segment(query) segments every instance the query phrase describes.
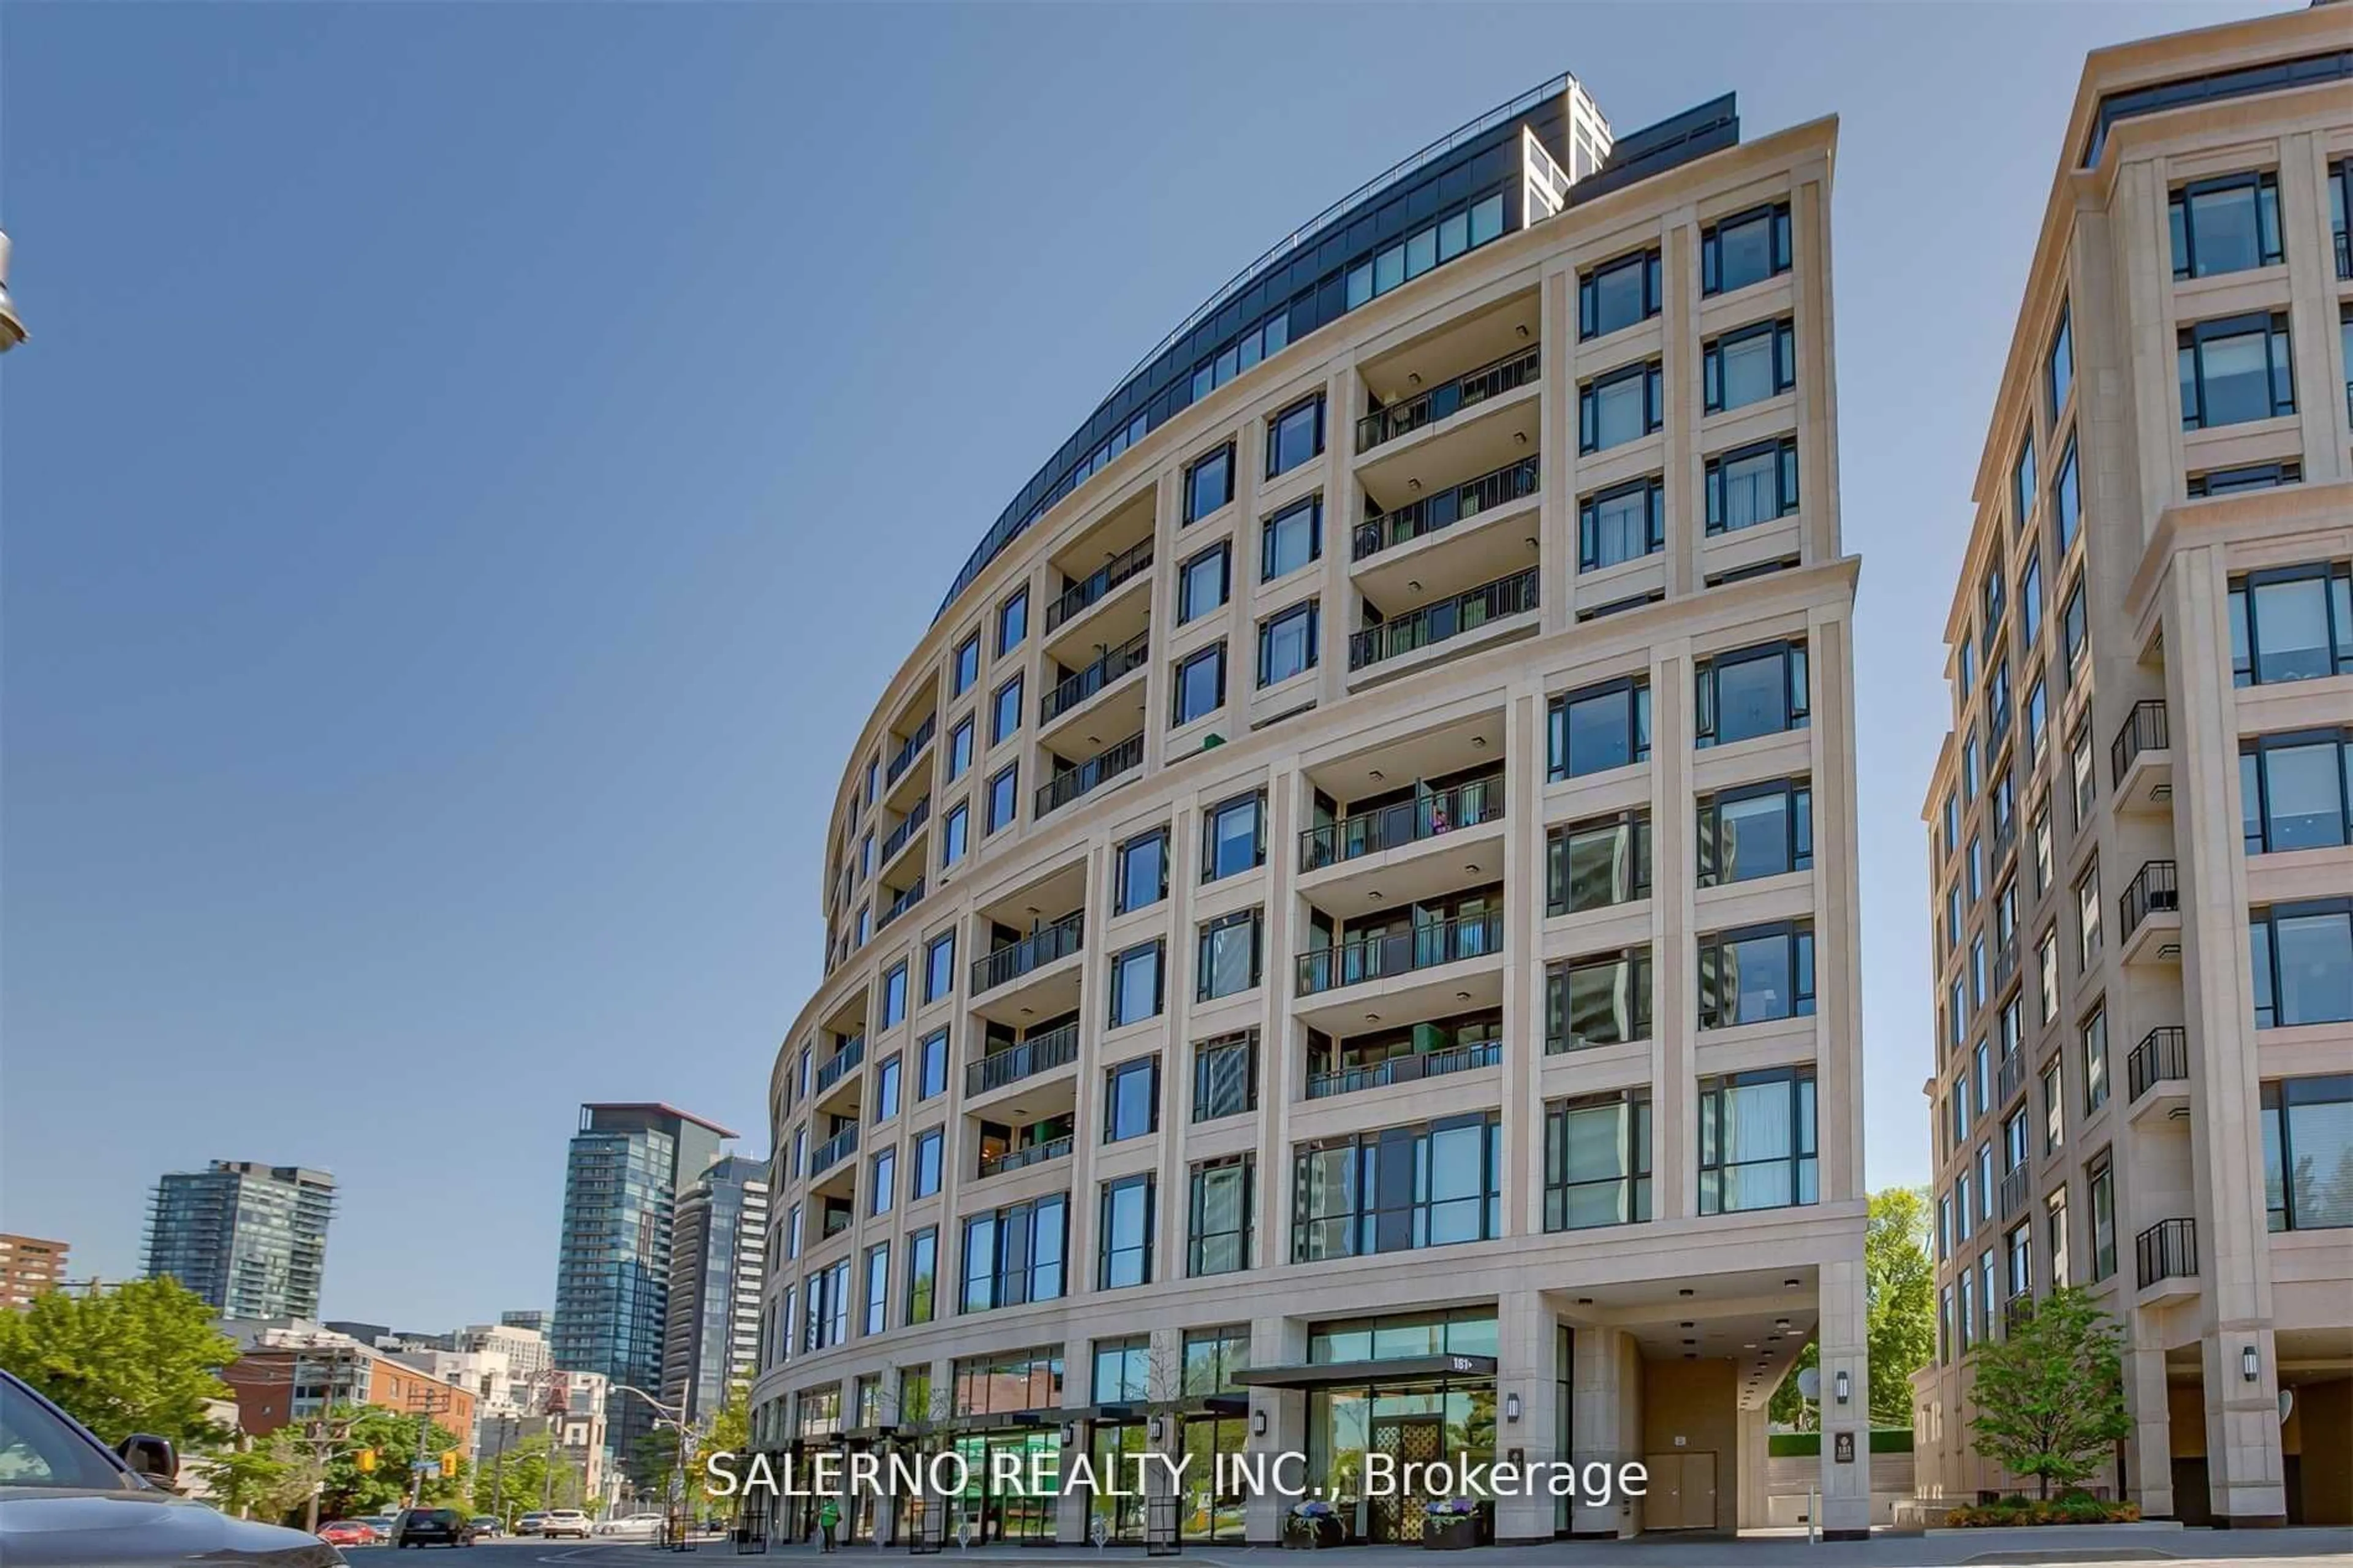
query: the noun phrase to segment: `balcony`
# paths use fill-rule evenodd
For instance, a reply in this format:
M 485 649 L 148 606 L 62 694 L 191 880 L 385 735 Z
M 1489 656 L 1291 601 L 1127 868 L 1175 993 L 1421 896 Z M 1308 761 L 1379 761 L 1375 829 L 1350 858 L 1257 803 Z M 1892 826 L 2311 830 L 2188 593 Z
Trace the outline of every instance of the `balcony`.
M 1009 1173 L 1068 1156 L 1072 1151 L 1073 1140 L 1066 1135 L 1025 1147 L 1011 1149 L 981 1158 L 977 1169 L 977 1177 L 984 1179 Z
M 927 795 L 918 798 L 900 824 L 886 836 L 880 847 L 877 863 L 879 869 L 886 869 L 928 820 L 931 798 Z
M 1998 1107 L 2007 1107 L 2024 1089 L 2026 1080 L 2025 1067 L 2025 1052 L 2013 1048 L 2001 1058 L 1997 1075 L 1997 1092 L 1995 1103 Z
M 1145 716 L 1143 682 L 1127 679 L 1145 668 L 1149 655 L 1149 626 L 1122 643 L 1103 649 L 1096 658 L 1067 676 L 1039 699 L 1039 741 L 1050 750 L 1071 749 L 1066 744 L 1070 730 L 1104 726 L 1099 732 L 1116 736 L 1142 729 Z M 1124 699 L 1103 696 L 1124 683 L 1129 688 Z M 1074 716 L 1091 714 L 1082 726 Z
M 1488 777 L 1468 781 L 1446 789 L 1348 816 L 1301 831 L 1299 870 L 1309 872 L 1502 819 L 1504 807 L 1504 782 L 1501 771 Z
M 2199 1258 L 2195 1218 L 2183 1217 L 2160 1221 L 2141 1233 L 2136 1239 L 2137 1281 L 2145 1301 L 2153 1289 L 2162 1296 L 2194 1292 L 2199 1271 Z
M 2111 743 L 2112 781 L 2116 811 L 2122 813 L 2170 810 L 2172 789 L 2168 709 L 2161 700 L 2144 700 L 2135 705 Z
M 925 879 L 919 874 L 912 884 L 899 893 L 877 917 L 875 928 L 878 932 L 923 901 L 926 892 Z
M 885 780 L 886 787 L 898 782 L 930 743 L 936 731 L 937 714 L 934 713 L 925 717 L 914 731 L 890 758 L 885 767 Z
M 1999 880 L 1999 873 L 2006 864 L 2018 841 L 2017 813 L 2013 810 L 1993 822 L 1990 839 L 1990 863 Z
M 859 1146 L 859 1127 L 854 1122 L 834 1136 L 817 1145 L 809 1156 L 808 1172 L 809 1180 L 814 1182 L 818 1176 L 855 1152 Z
M 1989 977 L 1991 996 L 1999 1000 L 2019 974 L 2020 956 L 2020 941 L 2014 931 L 2007 939 L 2000 942 L 1992 958 Z
M 865 1054 L 863 1037 L 851 1038 L 829 1059 L 816 1070 L 813 1081 L 811 1100 L 818 1098 L 862 1063 Z
M 2341 280 L 2353 279 L 2353 237 L 2345 228 L 2337 228 L 2332 235 L 2336 278 Z
M 1306 1083 L 1306 1098 L 1314 1100 L 1398 1083 L 1407 1083 L 1499 1064 L 1501 1058 L 1501 1041 L 1488 1041 L 1448 1049 L 1398 1056 L 1361 1068 L 1345 1068 L 1309 1075 Z
M 1154 561 L 1154 542 L 1149 538 L 1116 554 L 1103 567 L 1071 586 L 1046 608 L 1044 625 L 1049 636 L 1106 597 L 1113 590 L 1149 570 Z
M 1361 454 L 1507 392 L 1535 382 L 1540 375 L 1541 350 L 1531 348 L 1473 370 L 1410 399 L 1372 411 L 1356 421 L 1356 451 Z
M 965 1097 L 969 1100 L 986 1095 L 1074 1062 L 1078 1054 L 1078 1027 L 1073 1022 L 991 1054 L 967 1065 Z
M 1504 921 L 1500 910 L 1489 910 L 1442 921 L 1413 924 L 1409 928 L 1351 940 L 1298 955 L 1296 989 L 1303 997 L 1478 957 L 1500 955 Z
M 1008 984 L 1040 968 L 1081 952 L 1082 942 L 1083 913 L 1081 910 L 974 961 L 970 973 L 971 992 L 975 996 Z
M 1140 732 L 1081 763 L 1059 773 L 1036 791 L 1034 818 L 1041 819 L 1056 810 L 1089 794 L 1105 783 L 1138 768 L 1143 755 L 1144 735 Z
M 1999 1190 L 1999 1209 L 2001 1219 L 2007 1223 L 2027 1210 L 2031 1193 L 2031 1168 L 2022 1163 L 2003 1174 Z
M 2150 1030 L 2127 1056 L 2128 1102 L 2132 1120 L 2187 1112 L 2189 1100 L 2189 1066 L 2186 1029 L 2180 1026 L 2159 1026 Z
M 1388 512 L 1377 512 L 1357 525 L 1352 535 L 1351 562 L 1363 562 L 1384 552 L 1443 531 L 1514 500 L 1536 497 L 1540 489 L 1540 462 L 1536 457 L 1529 457 Z
M 1520 629 L 1534 629 L 1533 613 L 1538 608 L 1539 571 L 1533 566 L 1442 601 L 1415 610 L 1350 635 L 1349 668 L 1352 674 L 1422 649 L 1474 634 L 1491 626 L 1522 616 L 1529 617 Z M 1480 638 L 1482 644 L 1498 639 Z
M 2155 860 L 2145 863 L 2118 900 L 2121 958 L 2127 964 L 2142 963 L 2179 963 L 2180 924 L 2176 861 Z

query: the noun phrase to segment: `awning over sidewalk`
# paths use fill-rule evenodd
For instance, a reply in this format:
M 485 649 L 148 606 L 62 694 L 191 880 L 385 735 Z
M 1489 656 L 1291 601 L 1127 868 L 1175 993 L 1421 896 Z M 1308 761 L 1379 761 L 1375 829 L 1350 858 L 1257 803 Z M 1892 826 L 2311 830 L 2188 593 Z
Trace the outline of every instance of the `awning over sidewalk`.
M 1230 1381 L 1243 1385 L 1300 1390 L 1327 1387 L 1440 1382 L 1495 1376 L 1498 1363 L 1493 1356 L 1437 1354 L 1391 1359 L 1286 1365 L 1244 1369 L 1229 1373 Z

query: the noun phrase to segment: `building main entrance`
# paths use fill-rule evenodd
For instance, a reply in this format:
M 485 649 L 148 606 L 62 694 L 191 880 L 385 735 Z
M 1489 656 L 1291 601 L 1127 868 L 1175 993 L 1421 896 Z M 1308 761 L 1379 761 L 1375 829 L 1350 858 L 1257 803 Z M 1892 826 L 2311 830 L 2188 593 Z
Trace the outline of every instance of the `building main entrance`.
M 1408 1465 L 1433 1463 L 1443 1457 L 1445 1447 L 1442 1420 L 1435 1414 L 1405 1415 L 1377 1415 L 1372 1422 L 1370 1447 L 1394 1459 L 1393 1474 L 1403 1479 Z M 1371 1538 L 1376 1542 L 1419 1542 L 1423 1537 L 1428 1500 L 1398 1488 L 1370 1500 Z

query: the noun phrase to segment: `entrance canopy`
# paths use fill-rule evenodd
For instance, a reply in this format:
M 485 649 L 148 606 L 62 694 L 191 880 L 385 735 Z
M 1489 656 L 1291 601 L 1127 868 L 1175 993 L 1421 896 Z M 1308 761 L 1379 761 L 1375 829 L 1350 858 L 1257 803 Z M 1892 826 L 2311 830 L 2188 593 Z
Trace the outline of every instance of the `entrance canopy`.
M 1493 1377 L 1497 1370 L 1497 1358 L 1481 1355 L 1435 1354 L 1420 1356 L 1251 1368 L 1229 1373 L 1230 1381 L 1244 1385 L 1301 1390 L 1337 1386 L 1391 1385 L 1419 1382 L 1438 1383 L 1461 1378 Z

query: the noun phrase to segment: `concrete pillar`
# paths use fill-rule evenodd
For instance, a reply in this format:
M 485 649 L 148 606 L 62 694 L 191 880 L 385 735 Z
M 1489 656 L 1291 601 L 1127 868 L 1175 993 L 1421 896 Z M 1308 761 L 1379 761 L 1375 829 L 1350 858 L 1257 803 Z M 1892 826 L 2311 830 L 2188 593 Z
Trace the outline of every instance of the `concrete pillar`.
M 2201 1339 L 2210 1500 L 2213 1522 L 2219 1527 L 2267 1527 L 2286 1523 L 2286 1503 L 2274 1332 L 2265 1326 L 2211 1329 Z M 2252 1382 L 2245 1377 L 2244 1351 L 2251 1346 L 2256 1353 L 2256 1376 Z
M 1860 1257 L 1820 1266 L 1819 1343 L 1821 1386 L 1820 1523 L 1826 1540 L 1867 1540 L 1870 1521 L 1869 1380 L 1864 1264 Z M 1848 1380 L 1848 1398 L 1841 1404 L 1836 1392 L 1841 1375 Z
M 1303 1453 L 1308 1449 L 1307 1396 L 1301 1391 L 1252 1388 L 1250 1394 L 1251 1431 L 1247 1450 L 1252 1454 Z M 1306 1360 L 1306 1325 L 1303 1320 L 1268 1316 L 1251 1321 L 1251 1366 L 1294 1365 Z M 1245 1505 L 1246 1539 L 1250 1545 L 1279 1546 L 1290 1501 L 1269 1488 L 1250 1495 Z M 1265 1436 L 1254 1435 L 1261 1415 L 1268 1424 Z
M 1759 1528 L 1769 1524 L 1767 1496 L 1768 1441 L 1768 1404 L 1761 1399 L 1754 1405 L 1743 1403 L 1736 1413 L 1736 1456 L 1737 1487 L 1735 1523 L 1740 1529 Z
M 2160 1345 L 2137 1344 L 2123 1358 L 2126 1403 L 2133 1422 L 2132 1470 L 2128 1477 L 2130 1499 L 2139 1506 L 2144 1520 L 2175 1518 L 2177 1506 L 2171 1483 L 2168 1395 L 2164 1352 Z
M 1058 1544 L 1075 1545 L 1087 1542 L 1092 1492 L 1085 1489 L 1066 1484 L 1073 1458 L 1085 1449 L 1085 1425 L 1076 1415 L 1092 1402 L 1092 1342 L 1082 1336 L 1067 1340 L 1063 1352 L 1063 1405 L 1067 1414 L 1057 1420 L 1056 1433 L 1058 1445 L 1063 1428 L 1071 1430 L 1071 1442 L 1059 1447 L 1060 1462 L 1055 1518 L 1055 1538 Z
M 1498 1300 L 1499 1336 L 1496 1447 L 1497 1461 L 1541 1462 L 1565 1458 L 1557 1427 L 1558 1342 L 1559 1324 L 1539 1291 L 1526 1290 L 1503 1294 Z M 1548 1494 L 1523 1488 L 1496 1500 L 1494 1531 L 1497 1544 L 1546 1542 L 1556 1535 L 1556 1500 Z M 1509 1412 L 1515 1398 L 1520 1411 L 1515 1421 Z
M 1641 1418 L 1639 1352 L 1630 1336 L 1618 1329 L 1577 1327 L 1573 1334 L 1569 1453 L 1580 1470 L 1588 1464 L 1603 1463 L 1612 1469 L 1643 1457 Z M 1593 1501 L 1580 1489 L 1572 1510 L 1570 1531 L 1574 1537 L 1630 1538 L 1640 1531 L 1639 1500 L 1612 1496 L 1606 1501 Z

